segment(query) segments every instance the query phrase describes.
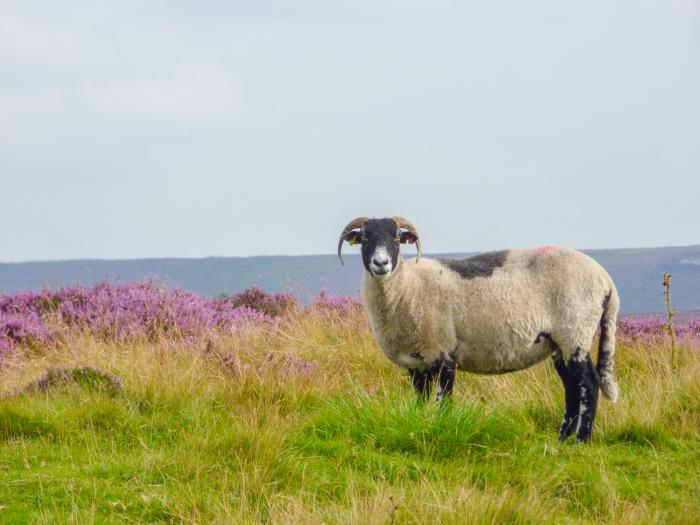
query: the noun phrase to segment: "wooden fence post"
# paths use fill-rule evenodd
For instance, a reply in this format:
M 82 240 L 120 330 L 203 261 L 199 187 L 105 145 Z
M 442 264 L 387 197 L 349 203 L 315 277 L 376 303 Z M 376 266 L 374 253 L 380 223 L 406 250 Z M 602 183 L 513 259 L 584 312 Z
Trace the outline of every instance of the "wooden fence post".
M 675 329 L 673 323 L 673 318 L 676 314 L 676 310 L 672 307 L 670 298 L 671 274 L 665 271 L 663 275 L 664 296 L 667 312 L 667 328 L 671 341 L 671 363 L 672 367 L 676 366 L 677 359 L 676 352 L 676 344 Z

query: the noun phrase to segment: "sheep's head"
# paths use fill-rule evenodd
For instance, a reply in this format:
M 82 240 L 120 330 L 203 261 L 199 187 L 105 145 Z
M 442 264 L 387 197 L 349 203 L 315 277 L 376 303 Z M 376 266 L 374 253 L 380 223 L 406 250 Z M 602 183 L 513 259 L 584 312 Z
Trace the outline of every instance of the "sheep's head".
M 373 277 L 384 278 L 391 274 L 398 266 L 400 244 L 416 244 L 418 252 L 417 262 L 420 257 L 421 251 L 420 240 L 416 228 L 406 219 L 397 216 L 392 218 L 376 219 L 370 219 L 366 217 L 360 217 L 350 222 L 341 233 L 338 245 L 338 256 L 343 263 L 341 252 L 344 241 L 352 245 L 361 244 L 363 263 L 366 269 Z

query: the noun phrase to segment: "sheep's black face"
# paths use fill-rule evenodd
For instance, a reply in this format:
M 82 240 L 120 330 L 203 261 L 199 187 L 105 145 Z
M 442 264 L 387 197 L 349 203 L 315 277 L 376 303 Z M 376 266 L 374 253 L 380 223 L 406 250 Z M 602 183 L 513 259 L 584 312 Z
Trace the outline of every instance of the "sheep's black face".
M 361 243 L 363 264 L 368 272 L 375 278 L 384 278 L 388 276 L 397 268 L 399 261 L 400 243 L 415 242 L 416 236 L 409 232 L 401 231 L 394 220 L 390 218 L 384 219 L 369 219 L 360 230 L 352 231 L 345 236 L 345 240 L 352 244 Z

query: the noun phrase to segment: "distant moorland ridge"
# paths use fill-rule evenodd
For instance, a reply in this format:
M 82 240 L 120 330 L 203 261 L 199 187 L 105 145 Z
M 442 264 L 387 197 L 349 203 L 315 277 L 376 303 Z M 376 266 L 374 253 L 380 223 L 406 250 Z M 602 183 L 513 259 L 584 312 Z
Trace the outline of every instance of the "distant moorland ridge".
M 358 295 L 363 270 L 359 256 L 349 254 L 345 257 L 346 265 L 342 266 L 335 255 L 184 258 L 141 259 L 129 260 L 81 260 L 11 263 L 0 263 L 0 292 L 11 292 L 80 284 L 91 284 L 98 281 L 127 282 L 149 279 L 168 285 L 210 296 L 235 293 L 254 286 L 273 292 L 285 291 L 293 293 L 302 300 L 308 300 L 323 290 L 334 295 Z M 672 274 L 672 302 L 678 310 L 700 310 L 700 244 L 695 246 L 628 249 L 583 250 L 608 270 L 617 284 L 622 302 L 622 312 L 628 314 L 661 312 L 664 308 L 661 281 L 662 272 L 667 271 Z M 466 257 L 468 253 L 434 254 L 440 257 Z

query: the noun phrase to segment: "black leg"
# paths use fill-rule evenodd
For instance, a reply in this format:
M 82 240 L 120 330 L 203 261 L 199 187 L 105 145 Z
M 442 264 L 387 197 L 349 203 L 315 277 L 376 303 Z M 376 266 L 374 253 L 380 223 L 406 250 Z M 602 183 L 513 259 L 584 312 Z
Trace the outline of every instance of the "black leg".
M 437 402 L 448 401 L 451 399 L 455 376 L 455 369 L 453 361 L 444 360 L 441 364 L 439 369 L 438 382 L 439 387 L 437 394 Z
M 424 402 L 429 397 L 432 384 L 432 373 L 428 370 L 423 371 L 421 370 L 410 369 L 409 371 L 415 392 L 419 401 Z
M 560 440 L 563 440 L 576 432 L 576 442 L 581 443 L 589 441 L 591 437 L 597 408 L 599 389 L 599 377 L 591 358 L 589 354 L 578 348 L 574 356 L 586 355 L 582 361 L 571 357 L 566 363 L 561 359 L 555 359 L 555 367 L 564 384 L 566 393 L 566 409 L 560 432 Z
M 581 394 L 579 417 L 576 440 L 580 443 L 589 441 L 591 438 L 597 407 L 599 388 L 599 377 L 591 358 L 587 353 L 585 361 L 577 363 L 580 366 L 581 372 L 578 378 L 578 384 Z
M 563 383 L 565 390 L 565 414 L 559 432 L 559 439 L 562 441 L 575 432 L 577 426 L 580 403 L 580 392 L 577 386 L 574 374 L 570 366 L 567 365 L 561 357 L 554 357 L 554 365 Z M 573 361 L 569 360 L 569 365 Z

